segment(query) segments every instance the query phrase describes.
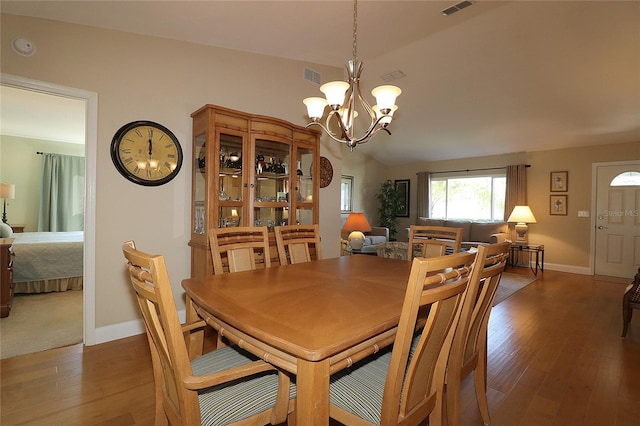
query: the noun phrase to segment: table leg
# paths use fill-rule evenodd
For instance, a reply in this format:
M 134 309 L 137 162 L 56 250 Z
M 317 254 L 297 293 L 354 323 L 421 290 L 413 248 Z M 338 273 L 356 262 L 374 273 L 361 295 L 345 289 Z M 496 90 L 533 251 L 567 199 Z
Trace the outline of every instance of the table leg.
M 303 425 L 308 426 L 322 425 L 327 426 L 329 423 L 329 358 L 318 362 L 312 362 L 299 359 L 297 363 L 297 392 L 295 414 L 296 412 L 296 425 L 301 426 Z

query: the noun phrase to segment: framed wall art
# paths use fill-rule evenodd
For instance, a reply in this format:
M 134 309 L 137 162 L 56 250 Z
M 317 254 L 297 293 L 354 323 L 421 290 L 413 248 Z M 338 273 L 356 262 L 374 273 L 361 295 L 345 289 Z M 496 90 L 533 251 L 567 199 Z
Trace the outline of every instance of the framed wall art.
M 400 209 L 396 215 L 398 217 L 409 217 L 410 201 L 410 179 L 404 180 L 395 180 L 394 182 L 396 189 L 400 195 L 401 205 Z
M 568 171 L 555 171 L 550 173 L 550 192 L 568 192 Z
M 550 195 L 550 215 L 561 215 L 566 216 L 567 212 L 568 196 L 566 195 Z

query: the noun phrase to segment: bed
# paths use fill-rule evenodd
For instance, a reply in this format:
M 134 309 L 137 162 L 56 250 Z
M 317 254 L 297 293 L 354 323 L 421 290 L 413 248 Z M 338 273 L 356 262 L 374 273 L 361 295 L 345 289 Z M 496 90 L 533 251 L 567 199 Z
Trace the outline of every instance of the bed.
M 15 255 L 13 262 L 13 273 L 14 293 L 36 293 L 57 292 L 71 290 L 81 290 L 83 286 L 83 231 L 76 231 L 72 232 L 36 232 L 14 233 L 13 251 Z

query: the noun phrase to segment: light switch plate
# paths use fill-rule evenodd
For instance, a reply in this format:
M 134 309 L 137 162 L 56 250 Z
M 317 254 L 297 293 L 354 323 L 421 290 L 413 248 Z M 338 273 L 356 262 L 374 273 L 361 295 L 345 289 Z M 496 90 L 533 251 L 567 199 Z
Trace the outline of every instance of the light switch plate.
M 589 217 L 589 211 L 578 211 L 578 217 Z

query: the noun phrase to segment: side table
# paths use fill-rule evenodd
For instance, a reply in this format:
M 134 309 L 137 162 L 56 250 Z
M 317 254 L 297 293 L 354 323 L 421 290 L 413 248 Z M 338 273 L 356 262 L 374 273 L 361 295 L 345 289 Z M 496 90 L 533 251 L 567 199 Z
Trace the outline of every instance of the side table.
M 519 255 L 522 252 L 528 253 L 528 263 L 533 273 L 537 276 L 538 270 L 544 272 L 544 245 L 537 245 L 525 243 L 519 243 L 515 242 L 511 244 L 510 253 L 511 267 L 516 266 Z

